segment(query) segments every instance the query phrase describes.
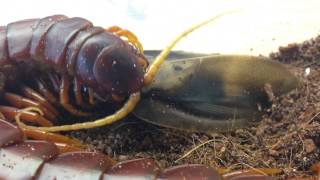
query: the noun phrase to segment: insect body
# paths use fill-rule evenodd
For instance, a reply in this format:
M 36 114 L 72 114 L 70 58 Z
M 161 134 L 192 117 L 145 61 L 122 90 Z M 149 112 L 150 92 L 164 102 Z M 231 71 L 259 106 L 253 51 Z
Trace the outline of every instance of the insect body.
M 298 87 L 299 81 L 295 75 L 283 64 L 277 62 L 264 57 L 259 57 L 243 55 L 221 55 L 197 54 L 185 52 L 179 52 L 173 51 L 161 68 L 158 74 L 151 85 L 143 89 L 141 100 L 132 113 L 141 119 L 162 126 L 184 130 L 198 132 L 215 133 L 218 131 L 224 132 L 246 127 L 256 119 L 258 119 L 264 110 L 270 108 L 272 104 L 266 90 L 269 86 L 274 96 L 279 96 L 288 92 Z M 155 51 L 145 51 L 146 56 L 151 60 Z

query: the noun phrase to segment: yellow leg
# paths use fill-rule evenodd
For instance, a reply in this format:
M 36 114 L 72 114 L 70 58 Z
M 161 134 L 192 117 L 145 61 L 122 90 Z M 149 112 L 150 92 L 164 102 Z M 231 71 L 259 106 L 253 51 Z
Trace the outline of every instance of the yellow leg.
M 26 137 L 38 140 L 43 140 L 50 141 L 56 143 L 62 143 L 71 146 L 84 148 L 86 146 L 79 141 L 79 140 L 71 138 L 58 134 L 42 131 L 38 130 L 26 129 L 22 129 Z
M 142 55 L 143 53 L 143 47 L 139 40 L 138 39 L 131 31 L 123 29 L 117 26 L 113 26 L 106 29 L 109 32 L 115 33 L 117 35 L 121 37 L 123 37 L 127 38 L 128 42 L 132 44 Z
M 32 112 L 23 112 L 19 109 L 14 107 L 6 106 L 0 106 L 0 110 L 1 114 L 2 115 L 9 121 L 13 121 L 15 117 L 19 114 L 20 114 L 22 120 L 25 121 L 35 123 L 41 126 L 53 126 L 52 122 L 43 117 L 43 114 L 40 115 L 36 113 Z
M 16 121 L 19 126 L 23 128 L 30 129 L 45 131 L 49 132 L 66 131 L 85 129 L 93 128 L 111 124 L 123 118 L 129 114 L 134 108 L 138 102 L 140 98 L 140 92 L 138 92 L 130 95 L 128 100 L 123 107 L 113 114 L 95 121 L 91 122 L 78 123 L 70 125 L 66 125 L 50 127 L 39 127 L 29 126 L 20 121 L 20 117 L 21 113 L 16 116 Z M 192 27 L 184 32 L 172 41 L 160 54 L 149 68 L 146 73 L 144 79 L 145 85 L 151 84 L 151 82 L 164 60 L 172 49 L 181 39 L 189 34 L 193 31 L 227 14 L 234 12 L 235 11 L 223 13 L 203 22 Z M 32 108 L 26 108 L 25 111 L 30 111 L 34 110 L 39 111 L 39 109 L 30 107 Z
M 70 81 L 68 76 L 67 75 L 63 75 L 60 87 L 60 103 L 64 108 L 65 109 L 72 114 L 78 116 L 86 116 L 90 115 L 90 113 L 84 112 L 81 111 L 76 109 L 73 105 L 72 106 L 70 102 L 69 95 Z
M 94 99 L 94 92 L 92 88 L 88 88 L 88 101 L 90 105 L 94 105 L 95 104 Z

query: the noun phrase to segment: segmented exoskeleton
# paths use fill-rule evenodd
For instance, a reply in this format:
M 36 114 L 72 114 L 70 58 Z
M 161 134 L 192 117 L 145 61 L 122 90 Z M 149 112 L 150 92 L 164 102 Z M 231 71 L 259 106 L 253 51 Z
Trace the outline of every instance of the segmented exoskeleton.
M 31 71 L 42 70 L 52 78 L 52 82 L 57 88 L 60 94 L 60 104 L 72 113 L 76 115 L 84 115 L 70 104 L 69 95 L 69 89 L 71 82 L 73 83 L 77 104 L 81 105 L 83 104 L 81 88 L 85 87 L 102 97 L 106 97 L 111 95 L 118 96 L 128 96 L 128 94 L 138 92 L 141 88 L 143 84 L 143 77 L 147 62 L 142 54 L 141 45 L 135 40 L 135 36 L 128 31 L 115 28 L 107 30 L 100 27 L 93 26 L 91 22 L 82 18 L 68 18 L 62 15 L 55 15 L 40 19 L 25 20 L 11 23 L 6 27 L 0 27 L 0 70 L 3 87 L 15 79 L 10 79 L 11 73 L 25 75 Z M 128 43 L 112 33 L 113 31 L 127 37 L 136 47 L 132 46 Z M 47 102 L 47 108 L 43 107 L 42 109 L 46 109 L 46 115 L 53 118 L 53 109 Z M 9 101 L 12 99 L 18 101 L 19 99 L 16 95 L 5 93 L 4 98 Z M 31 96 L 36 93 L 31 88 L 23 88 L 27 95 Z M 38 81 L 39 87 L 43 91 L 49 91 L 45 84 Z M 46 92 L 43 96 L 48 97 L 50 92 Z M 91 100 L 93 95 L 89 93 Z
M 91 22 L 82 18 L 68 18 L 62 15 L 56 15 L 40 19 L 25 20 L 12 23 L 5 27 L 0 27 L 0 70 L 3 78 L 2 82 L 7 83 L 9 74 L 8 72 L 21 72 L 29 69 L 33 70 L 41 68 L 46 70 L 49 76 L 53 76 L 48 68 L 52 69 L 61 76 L 58 86 L 60 86 L 60 102 L 66 109 L 78 115 L 83 115 L 75 109 L 69 104 L 68 92 L 71 81 L 74 83 L 77 103 L 81 105 L 81 86 L 86 86 L 98 94 L 103 97 L 113 94 L 122 96 L 139 91 L 143 84 L 143 77 L 147 62 L 141 53 L 141 49 L 136 50 L 125 41 L 111 33 L 115 28 L 108 30 L 98 27 L 93 26 Z M 131 40 L 134 35 L 127 31 L 116 29 L 119 32 L 126 36 Z M 132 43 L 140 43 L 133 39 Z M 140 44 L 135 47 L 140 49 Z

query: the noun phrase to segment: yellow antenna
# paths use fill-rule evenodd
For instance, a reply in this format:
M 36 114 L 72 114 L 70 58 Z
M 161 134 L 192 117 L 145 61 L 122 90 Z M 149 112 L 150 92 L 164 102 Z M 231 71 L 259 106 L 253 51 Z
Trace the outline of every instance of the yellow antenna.
M 216 20 L 221 17 L 225 15 L 241 11 L 239 10 L 233 10 L 231 11 L 224 12 L 213 17 L 212 17 L 205 21 L 195 25 L 185 31 L 178 36 L 166 47 L 161 52 L 154 61 L 149 67 L 144 77 L 144 83 L 146 86 L 150 84 L 154 78 L 156 74 L 160 68 L 161 65 L 167 57 L 171 51 L 180 40 L 185 37 L 195 30 L 211 22 Z

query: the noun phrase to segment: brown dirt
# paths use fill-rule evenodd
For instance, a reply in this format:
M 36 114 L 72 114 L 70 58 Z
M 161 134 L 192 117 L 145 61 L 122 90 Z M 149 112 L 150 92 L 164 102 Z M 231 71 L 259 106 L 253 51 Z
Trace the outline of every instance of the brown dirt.
M 270 57 L 280 61 L 289 65 L 301 80 L 301 87 L 298 89 L 284 96 L 275 98 L 272 106 L 263 116 L 261 122 L 244 129 L 239 129 L 234 132 L 220 133 L 213 135 L 208 135 L 200 133 L 188 133 L 152 125 L 137 119 L 131 116 L 120 122 L 110 126 L 89 130 L 72 132 L 71 135 L 80 139 L 85 143 L 107 154 L 117 160 L 124 160 L 142 157 L 151 157 L 158 161 L 163 168 L 186 163 L 198 163 L 207 165 L 218 168 L 218 167 L 234 169 L 249 168 L 253 167 L 258 168 L 278 168 L 283 170 L 281 174 L 275 177 L 281 179 L 288 177 L 299 175 L 307 176 L 312 174 L 309 167 L 320 160 L 320 67 L 318 63 L 320 59 L 320 36 L 299 44 L 291 44 L 285 47 L 280 47 L 279 52 L 270 54 Z M 306 67 L 311 69 L 309 76 L 305 74 Z

